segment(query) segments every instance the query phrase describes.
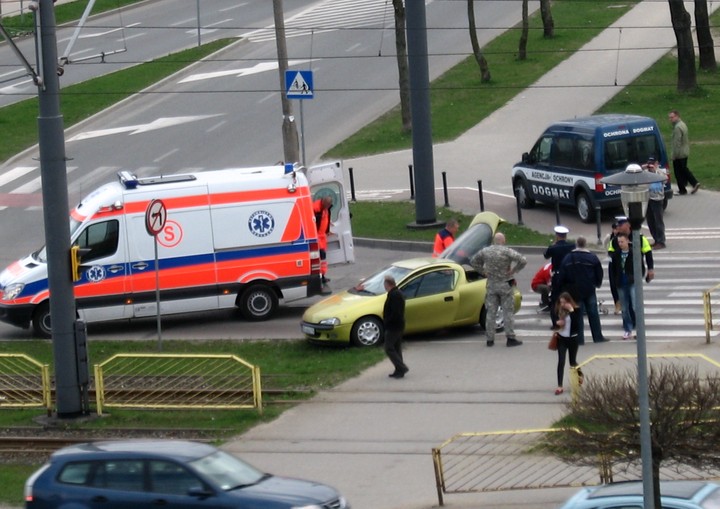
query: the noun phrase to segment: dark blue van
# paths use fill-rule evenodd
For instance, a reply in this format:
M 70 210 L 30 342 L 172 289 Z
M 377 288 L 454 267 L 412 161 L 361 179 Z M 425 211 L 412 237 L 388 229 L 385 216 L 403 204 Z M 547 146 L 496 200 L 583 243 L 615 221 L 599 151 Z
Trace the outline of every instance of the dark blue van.
M 668 175 L 665 187 L 665 207 L 672 196 L 668 166 L 668 157 L 658 126 L 652 118 L 626 114 L 605 114 L 579 118 L 556 123 L 547 128 L 530 152 L 522 154 L 522 160 L 512 168 L 513 188 L 522 208 L 531 208 L 538 202 L 554 204 L 556 200 L 562 205 L 575 207 L 581 220 L 588 223 L 595 219 L 596 207 L 604 209 L 621 207 L 619 187 L 602 184 L 600 179 L 623 170 L 631 163 L 644 164 L 651 157 L 655 157 L 661 169 Z

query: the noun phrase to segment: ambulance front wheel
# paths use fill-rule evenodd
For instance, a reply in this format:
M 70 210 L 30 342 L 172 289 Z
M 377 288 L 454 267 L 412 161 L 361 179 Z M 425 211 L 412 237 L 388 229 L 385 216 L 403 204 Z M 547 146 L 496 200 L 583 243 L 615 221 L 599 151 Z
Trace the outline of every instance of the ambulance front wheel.
M 33 330 L 38 337 L 45 338 L 51 338 L 51 323 L 49 302 L 47 301 L 39 305 L 38 305 L 33 314 L 32 321 Z
M 242 292 L 239 305 L 240 311 L 244 318 L 253 321 L 260 321 L 269 319 L 275 312 L 278 306 L 278 298 L 273 289 L 265 285 L 260 284 L 256 284 L 250 286 Z

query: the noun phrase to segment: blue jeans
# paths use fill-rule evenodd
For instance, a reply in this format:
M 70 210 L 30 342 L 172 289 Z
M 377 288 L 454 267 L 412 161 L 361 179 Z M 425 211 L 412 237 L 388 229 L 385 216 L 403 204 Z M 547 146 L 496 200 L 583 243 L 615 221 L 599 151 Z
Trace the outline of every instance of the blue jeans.
M 622 319 L 624 331 L 630 333 L 635 328 L 634 319 L 635 296 L 635 290 L 634 285 L 622 286 L 618 287 L 618 292 L 622 308 Z
M 592 295 L 579 301 L 580 307 L 580 316 L 583 317 L 587 313 L 589 325 L 591 330 L 592 336 L 594 342 L 602 342 L 603 336 L 601 326 L 600 318 L 598 310 L 597 297 L 594 292 Z M 580 345 L 584 344 L 584 317 L 580 321 L 578 329 L 578 342 Z

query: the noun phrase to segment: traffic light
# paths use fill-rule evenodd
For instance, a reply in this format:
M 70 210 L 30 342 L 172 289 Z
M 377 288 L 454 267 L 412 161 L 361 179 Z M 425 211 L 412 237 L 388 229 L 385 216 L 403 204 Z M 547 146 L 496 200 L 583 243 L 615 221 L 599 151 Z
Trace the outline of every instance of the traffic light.
M 81 270 L 81 257 L 82 255 L 80 247 L 77 245 L 73 245 L 70 250 L 71 276 L 72 281 L 75 282 L 79 281 L 82 277 Z

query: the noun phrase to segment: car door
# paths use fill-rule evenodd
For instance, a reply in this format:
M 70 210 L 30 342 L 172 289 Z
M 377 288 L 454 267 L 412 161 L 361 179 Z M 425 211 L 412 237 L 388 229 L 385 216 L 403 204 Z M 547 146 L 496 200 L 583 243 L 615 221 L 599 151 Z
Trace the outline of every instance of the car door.
M 194 473 L 177 463 L 165 460 L 148 460 L 149 497 L 154 507 L 167 507 L 183 509 L 196 509 L 221 508 L 229 505 L 229 501 L 224 503 L 221 498 Z
M 459 294 L 456 289 L 458 275 L 454 269 L 443 266 L 423 273 L 402 283 L 400 288 L 404 295 L 406 300 L 405 318 L 406 324 L 405 332 L 410 333 L 442 329 L 453 324 L 458 311 L 459 301 Z

